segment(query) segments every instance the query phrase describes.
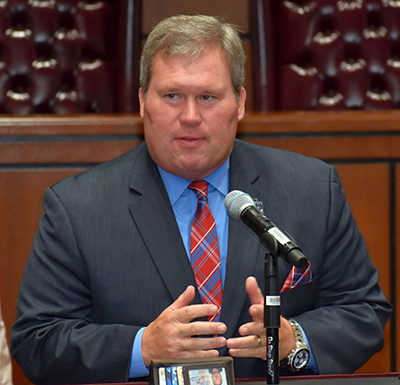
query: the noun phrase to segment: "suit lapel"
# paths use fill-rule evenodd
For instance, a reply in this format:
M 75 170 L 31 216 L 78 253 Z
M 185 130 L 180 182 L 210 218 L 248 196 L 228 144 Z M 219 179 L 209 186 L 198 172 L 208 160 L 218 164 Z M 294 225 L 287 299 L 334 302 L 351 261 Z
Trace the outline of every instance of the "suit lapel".
M 251 234 L 251 230 L 247 228 L 240 220 L 229 218 L 229 231 L 228 254 L 224 292 L 221 316 L 221 321 L 226 323 L 228 330 L 226 337 L 229 338 L 236 332 L 237 323 L 243 308 L 247 295 L 244 284 L 247 277 L 254 274 L 256 266 L 257 257 L 260 251 L 260 244 L 255 235 Z M 231 156 L 230 175 L 230 191 L 235 190 L 247 191 L 251 196 L 255 191 L 253 184 L 257 179 L 259 174 L 253 163 L 235 142 L 235 146 Z M 264 269 L 261 265 L 260 269 Z
M 243 223 L 239 220 L 229 218 L 229 237 L 227 266 L 223 300 L 221 317 L 221 321 L 226 323 L 228 327 L 227 338 L 231 337 L 234 332 L 247 297 L 244 284 L 247 277 L 256 273 L 261 271 L 258 275 L 263 277 L 264 267 L 263 263 L 264 259 L 260 260 L 260 254 L 264 256 L 267 250 L 261 244 L 256 234 Z M 257 198 L 263 201 L 265 210 L 274 203 L 274 195 L 279 192 L 273 191 L 272 187 L 257 183 L 260 176 L 259 167 L 248 153 L 243 148 L 240 142 L 236 142 L 231 156 L 230 175 L 230 191 L 235 190 L 240 190 L 247 193 L 253 198 Z M 281 287 L 291 267 L 280 258 L 278 259 L 279 268 L 279 288 Z M 264 291 L 264 279 L 259 283 L 262 291 Z M 263 170 L 264 174 L 268 170 Z
M 196 286 L 192 269 L 186 253 L 169 199 L 160 175 L 145 146 L 142 147 L 134 167 L 130 187 L 133 191 L 133 197 L 129 207 L 133 219 L 153 260 L 157 267 L 160 275 L 171 295 L 173 301 L 190 285 Z M 195 302 L 201 303 L 200 298 L 196 292 Z M 148 215 L 156 211 L 158 216 Z

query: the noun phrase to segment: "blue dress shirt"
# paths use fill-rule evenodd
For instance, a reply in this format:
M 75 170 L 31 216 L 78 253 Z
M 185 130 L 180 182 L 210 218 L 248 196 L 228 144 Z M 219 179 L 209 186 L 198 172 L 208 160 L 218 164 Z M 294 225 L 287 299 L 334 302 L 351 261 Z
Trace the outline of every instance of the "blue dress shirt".
M 216 224 L 220 253 L 222 281 L 224 285 L 228 244 L 228 231 L 229 217 L 224 205 L 224 200 L 229 191 L 229 158 L 222 166 L 213 173 L 204 179 L 209 183 L 208 191 L 209 205 Z M 188 186 L 192 181 L 170 174 L 159 168 L 160 173 L 168 193 L 169 197 L 188 257 L 190 259 L 190 249 L 191 227 L 197 205 L 197 197 L 193 190 L 189 189 Z

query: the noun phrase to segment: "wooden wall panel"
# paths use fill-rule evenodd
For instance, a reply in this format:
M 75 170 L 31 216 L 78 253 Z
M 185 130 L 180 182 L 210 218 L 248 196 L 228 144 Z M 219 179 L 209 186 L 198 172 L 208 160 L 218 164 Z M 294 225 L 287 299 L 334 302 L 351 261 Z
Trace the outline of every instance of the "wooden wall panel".
M 388 299 L 391 297 L 390 276 L 391 267 L 390 266 L 390 174 L 389 165 L 382 163 L 377 164 L 371 163 L 365 163 L 361 164 L 335 164 L 345 190 L 347 199 L 350 205 L 358 226 L 365 239 L 370 256 L 380 275 L 380 284 Z M 385 328 L 385 345 L 383 350 L 375 355 L 370 361 L 359 370 L 359 372 L 390 372 L 391 353 L 390 322 Z
M 68 163 L 99 163 L 104 161 L 104 159 L 111 159 L 123 153 L 128 151 L 138 145 L 141 142 L 137 140 L 112 141 L 106 140 L 98 140 L 94 143 L 89 140 L 65 141 L 48 141 L 44 140 L 39 142 L 30 142 L 18 141 L 11 143 L 0 143 L 0 162 L 4 164 L 52 164 L 61 162 L 61 164 Z M 19 155 L 16 160 L 16 151 Z
M 30 169 L 26 170 L 0 170 L 0 205 L 1 219 L 0 224 L 1 274 L 1 288 L 3 316 L 7 331 L 8 343 L 10 339 L 10 329 L 16 317 L 16 305 L 19 287 L 25 265 L 32 246 L 33 239 L 38 227 L 38 221 L 43 212 L 41 204 L 45 189 L 59 180 L 82 170 L 79 169 L 48 170 Z M 13 377 L 15 385 L 21 385 L 30 384 L 17 364 L 13 361 Z
M 279 148 L 291 151 L 305 154 L 322 159 L 345 159 L 356 161 L 359 159 L 374 159 L 391 158 L 400 151 L 400 137 L 396 135 L 378 136 L 380 137 L 372 136 L 363 137 L 353 136 L 349 137 L 345 136 L 311 136 L 307 135 L 303 137 L 259 137 L 246 138 L 246 140 L 255 144 Z

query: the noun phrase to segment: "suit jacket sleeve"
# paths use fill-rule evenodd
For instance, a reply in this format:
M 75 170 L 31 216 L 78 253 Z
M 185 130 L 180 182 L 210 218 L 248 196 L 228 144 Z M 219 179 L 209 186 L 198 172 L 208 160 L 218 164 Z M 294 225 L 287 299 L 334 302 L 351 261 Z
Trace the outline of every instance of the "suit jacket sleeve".
M 369 257 L 364 240 L 357 227 L 346 199 L 338 176 L 335 169 L 331 167 L 328 211 L 324 220 L 325 224 L 322 231 L 324 244 L 323 257 L 317 258 L 313 264 L 316 275 L 313 282 L 288 293 L 285 301 L 290 303 L 290 296 L 296 303 L 297 311 L 292 315 L 304 328 L 316 360 L 320 374 L 353 372 L 361 366 L 375 353 L 384 347 L 383 330 L 390 314 L 390 308 L 378 284 L 378 274 Z M 305 308 L 300 312 L 301 301 L 294 300 L 294 296 L 305 299 L 304 295 L 313 298 L 313 306 L 309 309 Z
M 264 212 L 280 229 L 288 232 L 295 240 L 311 263 L 312 281 L 281 293 L 281 313 L 283 317 L 295 319 L 305 331 L 316 361 L 320 374 L 353 372 L 365 363 L 369 358 L 383 347 L 384 339 L 383 330 L 390 315 L 391 307 L 379 285 L 377 271 L 372 263 L 362 236 L 357 227 L 335 168 L 319 160 L 275 149 L 236 142 L 231 162 L 231 188 L 247 192 L 263 203 Z M 231 220 L 230 225 L 230 263 L 227 270 L 226 286 L 230 285 L 233 274 L 229 267 L 239 266 L 240 272 L 234 287 L 241 288 L 248 273 L 247 266 L 254 266 L 253 274 L 263 287 L 264 277 L 263 272 L 265 249 L 253 250 L 259 241 L 254 233 L 238 221 Z M 265 375 L 265 362 L 255 363 L 250 360 L 243 359 L 235 361 L 235 370 L 238 376 L 245 377 L 250 366 L 251 372 L 261 377 Z M 282 286 L 292 266 L 279 258 L 279 281 Z
M 13 354 L 29 379 L 36 383 L 78 383 L 83 381 L 90 382 L 120 382 L 127 381 L 132 347 L 135 335 L 139 327 L 118 323 L 102 324 L 94 322 L 90 277 L 77 243 L 68 216 L 53 189 L 47 189 L 44 200 L 45 213 L 40 222 L 40 229 L 34 241 L 34 246 L 27 264 L 20 290 L 17 321 L 13 328 L 12 348 Z

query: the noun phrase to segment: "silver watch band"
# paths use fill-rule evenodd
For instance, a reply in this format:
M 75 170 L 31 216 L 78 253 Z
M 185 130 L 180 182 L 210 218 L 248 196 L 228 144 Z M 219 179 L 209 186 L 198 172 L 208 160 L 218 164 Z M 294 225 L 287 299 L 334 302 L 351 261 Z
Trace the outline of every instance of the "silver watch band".
M 303 334 L 299 325 L 296 321 L 289 319 L 288 321 L 292 327 L 295 335 L 295 339 L 296 345 L 295 349 L 281 362 L 281 366 L 285 369 L 294 372 L 298 371 L 302 369 L 306 366 L 308 362 L 310 357 L 310 353 L 308 345 L 305 343 L 304 339 Z

